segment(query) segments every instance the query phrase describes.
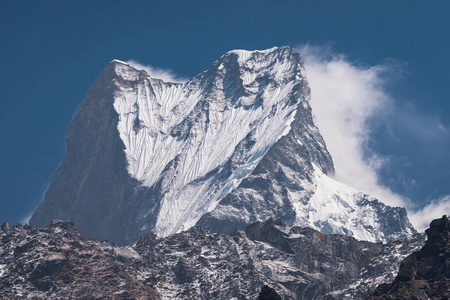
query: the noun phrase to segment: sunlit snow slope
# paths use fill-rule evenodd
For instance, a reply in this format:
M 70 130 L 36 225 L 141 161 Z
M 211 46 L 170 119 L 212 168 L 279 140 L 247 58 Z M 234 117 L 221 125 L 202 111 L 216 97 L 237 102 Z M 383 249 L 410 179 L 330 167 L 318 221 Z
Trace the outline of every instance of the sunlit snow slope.
M 44 201 L 30 220 L 32 224 L 44 226 L 53 218 L 72 219 L 85 234 L 124 243 L 136 240 L 141 234 L 153 231 L 162 237 L 199 224 L 216 231 L 229 232 L 236 227 L 243 228 L 249 223 L 271 217 L 281 218 L 290 225 L 307 225 L 326 232 L 343 233 L 374 242 L 411 234 L 413 230 L 403 209 L 390 208 L 328 178 L 326 174 L 334 174 L 333 164 L 324 142 L 313 121 L 309 103 L 310 91 L 303 73 L 303 61 L 290 46 L 259 51 L 234 50 L 224 55 L 207 70 L 185 83 L 168 83 L 150 77 L 146 72 L 116 59 L 103 71 L 80 107 L 67 136 L 67 156 L 52 180 Z M 392 213 L 400 215 L 392 229 L 380 220 L 386 217 L 377 215 L 382 210 L 389 220 Z
M 119 116 L 118 130 L 125 145 L 129 174 L 146 186 L 152 186 L 163 178 L 161 206 L 155 229 L 161 236 L 192 227 L 204 213 L 214 208 L 220 199 L 239 184 L 254 168 L 275 142 L 289 131 L 297 106 L 302 100 L 299 94 L 302 81 L 299 56 L 287 48 L 280 52 L 277 48 L 260 52 L 236 51 L 230 52 L 213 65 L 210 70 L 198 76 L 186 84 L 170 84 L 149 78 L 130 88 L 122 89 L 116 93 L 114 107 Z M 231 174 L 224 174 L 220 182 L 216 176 L 206 176 L 212 172 L 223 175 L 226 164 L 232 157 L 236 162 L 236 168 Z M 117 66 L 124 77 L 132 79 L 140 73 L 128 65 Z M 248 145 L 245 149 L 238 148 L 242 142 Z

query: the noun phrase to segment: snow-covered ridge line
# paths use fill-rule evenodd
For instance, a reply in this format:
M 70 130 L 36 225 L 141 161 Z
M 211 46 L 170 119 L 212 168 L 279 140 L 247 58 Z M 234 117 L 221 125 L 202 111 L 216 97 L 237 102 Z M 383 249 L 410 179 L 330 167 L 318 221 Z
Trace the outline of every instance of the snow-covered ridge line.
M 376 199 L 369 196 L 353 188 L 339 182 L 325 175 L 317 166 L 313 164 L 314 172 L 313 187 L 311 187 L 314 192 L 306 208 L 309 213 L 307 221 L 297 221 L 296 225 L 301 226 L 307 226 L 325 233 L 336 233 L 351 236 L 359 240 L 374 242 L 386 241 L 394 238 L 388 235 L 381 221 L 377 208 L 384 210 L 388 209 L 401 210 L 399 207 L 395 208 L 388 207 Z M 402 230 L 402 236 L 408 236 L 415 233 L 414 229 L 407 227 Z

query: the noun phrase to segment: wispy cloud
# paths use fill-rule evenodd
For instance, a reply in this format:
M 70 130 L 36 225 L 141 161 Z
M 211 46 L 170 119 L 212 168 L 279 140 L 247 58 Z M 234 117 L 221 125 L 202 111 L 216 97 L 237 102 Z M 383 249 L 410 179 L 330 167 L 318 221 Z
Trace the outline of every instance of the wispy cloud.
M 178 75 L 170 69 L 162 68 L 157 68 L 149 65 L 145 65 L 138 62 L 134 60 L 130 60 L 126 62 L 133 66 L 137 69 L 144 70 L 152 77 L 155 78 L 160 79 L 166 82 L 185 82 L 189 80 L 189 79 L 183 77 Z
M 390 118 L 389 122 L 386 123 L 391 138 L 396 141 L 407 139 L 414 143 L 423 153 L 436 154 L 444 149 L 447 154 L 447 144 L 450 139 L 449 130 L 441 121 L 438 115 L 429 112 L 427 113 L 421 111 L 416 107 L 410 104 L 403 105 L 397 104 L 393 113 L 396 118 Z
M 334 53 L 329 46 L 320 47 L 308 45 L 297 46 L 297 51 L 304 57 L 307 78 L 311 88 L 312 97 L 311 102 L 315 121 L 326 142 L 335 164 L 336 171 L 335 178 L 340 181 L 374 196 L 389 205 L 406 207 L 413 225 L 420 230 L 426 228 L 431 220 L 439 217 L 446 212 L 450 212 L 450 196 L 444 196 L 421 207 L 406 197 L 397 193 L 380 183 L 380 170 L 399 166 L 393 164 L 399 157 L 380 155 L 370 148 L 369 143 L 373 137 L 373 124 L 382 123 L 390 140 L 407 139 L 409 143 L 423 148 L 426 153 L 421 151 L 416 153 L 420 158 L 437 156 L 442 150 L 443 141 L 448 141 L 448 130 L 440 121 L 438 117 L 421 113 L 412 104 L 400 105 L 386 90 L 387 80 L 398 75 L 392 74 L 392 70 L 399 70 L 399 64 L 391 60 L 382 65 L 366 66 L 350 61 L 345 55 Z M 404 178 L 396 178 L 418 186 L 414 177 Z M 397 146 L 402 145 L 401 141 Z
M 384 81 L 382 75 L 388 68 L 382 65 L 372 66 L 359 66 L 349 61 L 345 55 L 333 53 L 329 47 L 317 47 L 309 45 L 304 45 L 297 48 L 298 52 L 304 57 L 307 78 L 311 88 L 312 98 L 311 103 L 316 123 L 324 138 L 335 163 L 336 179 L 340 181 L 379 198 L 387 204 L 404 206 L 407 200 L 386 187 L 379 184 L 377 171 L 389 160 L 369 150 L 367 146 L 371 131 L 368 121 L 374 117 L 385 113 L 391 109 L 391 100 L 383 90 Z
M 442 217 L 442 215 L 448 214 L 450 211 L 450 194 L 440 198 L 433 201 L 429 204 L 423 208 L 415 212 L 410 212 L 409 217 L 411 221 L 417 230 L 421 231 L 429 227 L 431 220 Z

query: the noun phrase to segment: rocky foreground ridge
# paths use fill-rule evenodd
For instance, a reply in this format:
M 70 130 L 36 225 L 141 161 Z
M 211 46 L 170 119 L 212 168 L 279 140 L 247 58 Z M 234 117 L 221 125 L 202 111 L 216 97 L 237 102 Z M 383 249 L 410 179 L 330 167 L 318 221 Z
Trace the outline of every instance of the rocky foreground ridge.
M 401 264 L 398 275 L 392 283 L 380 285 L 371 296 L 366 299 L 371 300 L 409 299 L 424 300 L 439 300 L 450 299 L 450 222 L 448 217 L 444 216 L 442 218 L 432 221 L 429 229 L 426 230 L 427 240 L 425 246 L 419 251 L 413 253 L 404 259 Z
M 128 246 L 118 247 L 109 242 L 83 238 L 79 231 L 69 221 L 53 221 L 49 227 L 40 229 L 30 226 L 15 225 L 11 227 L 5 223 L 0 230 L 0 299 L 20 299 L 28 296 L 34 299 L 249 299 L 257 299 L 266 284 L 283 299 L 362 299 L 380 283 L 392 281 L 402 259 L 423 245 L 425 236 L 417 234 L 406 239 L 385 244 L 360 241 L 348 236 L 333 234 L 324 234 L 310 228 L 291 227 L 283 224 L 281 220 L 270 220 L 264 223 L 258 222 L 247 227 L 246 232 L 237 229 L 230 235 L 210 232 L 200 227 L 194 227 L 186 231 L 164 238 L 158 238 L 154 235 L 144 235 L 135 243 Z M 272 293 L 266 286 L 264 293 Z

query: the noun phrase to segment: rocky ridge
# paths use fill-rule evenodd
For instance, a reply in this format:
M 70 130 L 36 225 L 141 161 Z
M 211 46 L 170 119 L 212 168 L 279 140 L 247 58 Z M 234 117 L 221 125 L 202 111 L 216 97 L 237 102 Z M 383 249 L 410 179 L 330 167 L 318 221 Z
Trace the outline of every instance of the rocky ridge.
M 144 235 L 135 243 L 128 246 L 118 247 L 106 241 L 84 239 L 70 221 L 55 221 L 47 228 L 39 229 L 26 225 L 4 226 L 0 232 L 0 298 L 14 299 L 29 295 L 37 299 L 57 298 L 94 299 L 110 298 L 117 299 L 208 299 L 257 299 L 266 284 L 284 299 L 361 299 L 378 284 L 392 280 L 402 258 L 423 245 L 423 235 L 417 234 L 403 241 L 390 242 L 386 244 L 365 242 L 343 235 L 321 233 L 310 228 L 290 227 L 279 221 L 270 220 L 264 223 L 258 222 L 248 227 L 246 231 L 237 230 L 230 235 L 210 232 L 200 227 L 194 227 L 186 231 L 163 238 L 158 238 L 154 235 Z
M 424 247 L 418 251 L 411 254 L 402 261 L 398 274 L 393 282 L 380 285 L 367 300 L 388 300 L 392 299 L 417 300 L 437 300 L 450 299 L 450 220 L 444 215 L 441 219 L 437 219 L 432 221 L 429 229 L 426 230 L 427 240 Z
M 39 229 L 26 225 L 2 226 L 0 233 L 0 299 L 141 299 L 161 299 L 158 293 L 152 288 L 139 280 L 128 272 L 118 263 L 117 259 L 109 254 L 106 250 L 115 248 L 107 241 L 84 240 L 79 232 L 74 228 L 72 223 L 64 221 L 54 221 L 48 228 Z

